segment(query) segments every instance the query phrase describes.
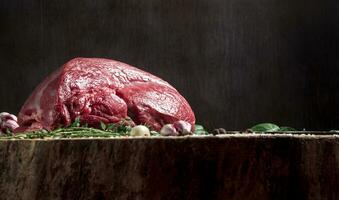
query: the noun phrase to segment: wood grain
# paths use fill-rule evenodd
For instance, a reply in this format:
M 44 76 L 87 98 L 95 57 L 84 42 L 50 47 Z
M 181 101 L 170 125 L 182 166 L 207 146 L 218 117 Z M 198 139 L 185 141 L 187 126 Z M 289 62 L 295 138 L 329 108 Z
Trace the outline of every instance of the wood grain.
M 173 200 L 192 199 L 279 199 L 339 199 L 339 184 L 339 136 L 291 136 L 287 135 L 273 136 L 249 136 L 230 135 L 217 137 L 197 137 L 138 139 L 81 139 L 59 140 L 0 140 L 0 199 L 37 199 L 117 199 L 143 199 L 148 200 L 169 199 Z
M 339 41 L 339 14 L 337 1 L 277 0 L 149 0 L 145 1 L 127 0 L 108 0 L 104 1 L 92 0 L 29 0 L 2 0 L 0 4 L 1 29 L 0 34 L 0 64 L 1 68 L 0 89 L 0 111 L 18 112 L 24 101 L 38 83 L 48 74 L 70 59 L 78 56 L 89 57 L 103 57 L 115 59 L 137 66 L 163 78 L 175 86 L 188 100 L 195 111 L 199 123 L 205 124 L 208 128 L 223 127 L 229 130 L 243 130 L 259 122 L 272 122 L 297 128 L 311 130 L 324 130 L 337 129 L 339 121 L 339 90 L 337 78 L 339 71 L 338 65 Z

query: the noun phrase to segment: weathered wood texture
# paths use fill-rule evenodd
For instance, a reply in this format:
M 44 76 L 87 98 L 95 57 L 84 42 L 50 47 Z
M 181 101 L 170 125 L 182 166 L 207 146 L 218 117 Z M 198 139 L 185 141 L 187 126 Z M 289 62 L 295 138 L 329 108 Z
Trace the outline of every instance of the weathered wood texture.
M 147 200 L 172 199 L 182 200 L 187 199 L 262 199 L 339 199 L 339 136 L 319 136 L 315 137 L 307 136 L 241 136 L 211 137 L 202 138 L 165 138 L 143 139 L 113 139 L 45 140 L 0 141 L 0 199 L 119 199 L 143 199 Z
M 10 111 L 16 113 L 32 90 L 45 76 L 68 60 L 76 56 L 93 57 L 103 57 L 121 60 L 156 74 L 173 84 L 188 100 L 196 113 L 198 121 L 210 128 L 225 127 L 229 130 L 243 130 L 258 122 L 271 121 L 283 125 L 288 125 L 299 129 L 316 130 L 327 130 L 339 128 L 339 90 L 337 77 L 339 73 L 339 4 L 337 0 L 157 0 L 16 0 L 0 0 L 0 65 L 1 69 L 0 88 L 0 111 Z

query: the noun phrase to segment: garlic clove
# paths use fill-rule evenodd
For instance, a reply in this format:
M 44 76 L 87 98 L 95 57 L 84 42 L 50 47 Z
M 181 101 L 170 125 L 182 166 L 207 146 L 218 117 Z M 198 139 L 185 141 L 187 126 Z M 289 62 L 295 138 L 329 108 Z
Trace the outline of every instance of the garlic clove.
M 133 127 L 131 130 L 130 135 L 133 136 L 150 136 L 150 131 L 147 127 L 142 125 L 140 125 Z
M 163 126 L 160 131 L 160 135 L 165 136 L 175 136 L 179 135 L 179 134 L 175 128 L 172 124 L 167 124 Z
M 179 121 L 178 121 L 173 124 L 174 128 L 178 131 L 180 135 L 189 135 L 193 133 L 191 133 L 192 127 L 193 126 L 189 123 L 185 121 L 181 120 Z

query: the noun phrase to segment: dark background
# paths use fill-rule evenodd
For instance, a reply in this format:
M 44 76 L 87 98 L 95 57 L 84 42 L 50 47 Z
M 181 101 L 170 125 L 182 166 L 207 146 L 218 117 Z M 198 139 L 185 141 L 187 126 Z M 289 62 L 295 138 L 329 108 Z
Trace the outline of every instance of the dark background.
M 24 101 L 36 85 L 49 73 L 70 59 L 78 56 L 87 57 L 103 57 L 119 60 L 146 70 L 168 81 L 180 91 L 187 99 L 196 113 L 197 121 L 210 128 L 223 127 L 229 130 L 236 129 L 245 129 L 259 122 L 274 122 L 280 125 L 288 125 L 299 129 L 316 130 L 327 130 L 339 128 L 338 48 L 339 44 L 339 6 L 336 1 L 288 0 L 151 0 L 144 1 L 130 0 L 101 1 L 97 0 L 69 1 L 65 0 L 0 0 L 1 27 L 0 40 L 0 64 L 1 68 L 0 89 L 0 111 L 18 112 Z

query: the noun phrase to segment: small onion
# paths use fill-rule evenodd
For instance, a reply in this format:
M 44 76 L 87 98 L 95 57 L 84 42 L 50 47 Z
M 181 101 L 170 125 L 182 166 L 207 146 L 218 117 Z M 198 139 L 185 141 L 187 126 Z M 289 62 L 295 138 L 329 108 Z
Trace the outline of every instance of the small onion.
M 1 121 L 5 121 L 10 119 L 11 120 L 17 121 L 17 117 L 14 115 L 6 112 L 2 112 L 1 114 L 0 112 L 0 117 Z
M 179 135 L 179 134 L 175 128 L 172 124 L 167 124 L 163 126 L 160 131 L 160 135 L 165 136 L 175 136 Z
M 7 130 L 12 131 L 20 126 L 18 124 L 17 121 L 17 117 L 15 115 L 5 112 L 1 112 L 0 115 L 0 132 L 6 133 Z
M 3 118 L 3 116 L 11 114 L 7 112 L 1 112 L 0 114 L 0 118 Z
M 147 127 L 142 125 L 140 125 L 133 127 L 131 130 L 130 135 L 133 136 L 150 136 L 150 131 Z
M 178 131 L 180 135 L 187 135 L 191 134 L 192 125 L 189 123 L 185 121 L 181 120 L 179 121 L 178 121 L 173 124 L 174 128 Z
M 1 128 L 5 130 L 10 129 L 8 130 L 12 131 L 20 126 L 18 124 L 16 121 L 9 119 L 7 120 L 1 124 L 2 127 Z

